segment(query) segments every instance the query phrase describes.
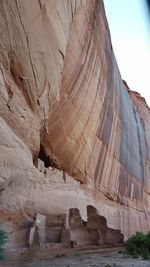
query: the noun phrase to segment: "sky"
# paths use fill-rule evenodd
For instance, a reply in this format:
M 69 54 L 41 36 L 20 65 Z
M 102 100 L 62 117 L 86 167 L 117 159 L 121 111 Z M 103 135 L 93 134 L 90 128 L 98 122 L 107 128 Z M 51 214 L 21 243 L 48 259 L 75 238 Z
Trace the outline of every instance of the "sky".
M 110 30 L 113 48 L 118 64 L 121 73 L 122 79 L 126 80 L 127 83 L 131 90 L 139 92 L 146 100 L 150 107 L 150 18 L 148 15 L 148 11 L 147 6 L 145 0 L 104 0 L 105 9 Z

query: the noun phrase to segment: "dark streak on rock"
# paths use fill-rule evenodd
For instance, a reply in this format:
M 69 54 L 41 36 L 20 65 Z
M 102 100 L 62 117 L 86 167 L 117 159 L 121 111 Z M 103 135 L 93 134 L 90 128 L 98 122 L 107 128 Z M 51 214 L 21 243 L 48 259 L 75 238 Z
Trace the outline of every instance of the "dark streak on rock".
M 65 57 L 62 51 L 60 50 L 58 50 L 61 55 L 63 59 L 64 62 L 65 58 Z

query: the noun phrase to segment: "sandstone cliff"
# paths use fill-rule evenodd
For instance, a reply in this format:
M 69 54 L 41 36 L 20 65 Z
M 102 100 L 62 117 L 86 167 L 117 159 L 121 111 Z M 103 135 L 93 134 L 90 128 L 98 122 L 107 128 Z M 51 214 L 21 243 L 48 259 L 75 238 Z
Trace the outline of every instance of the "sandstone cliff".
M 111 231 L 120 230 L 126 238 L 136 231 L 148 231 L 150 227 L 150 137 L 150 111 L 145 102 L 136 92 L 132 92 L 121 78 L 113 52 L 108 26 L 102 1 L 94 0 L 8 0 L 1 1 L 0 12 L 0 150 L 0 219 L 1 227 L 9 233 L 9 246 L 26 246 L 27 229 L 32 228 L 29 239 L 33 239 L 34 225 L 34 217 L 37 213 L 36 222 L 39 215 L 42 223 L 39 227 L 39 243 L 45 242 L 46 232 L 49 237 L 47 242 L 59 240 L 59 232 L 63 224 L 68 229 L 72 226 L 72 239 L 76 240 L 83 230 L 82 220 L 88 221 L 88 227 L 94 231 L 98 228 L 97 224 L 101 218 L 100 226 L 102 234 L 93 233 L 92 237 L 84 233 L 84 239 L 100 240 L 112 238 Z M 67 233 L 61 232 L 63 240 L 67 240 Z M 99 218 L 90 224 L 92 215 Z M 72 216 L 77 223 L 75 227 L 71 220 Z M 57 234 L 49 230 L 55 227 Z M 100 236 L 105 232 L 105 237 Z

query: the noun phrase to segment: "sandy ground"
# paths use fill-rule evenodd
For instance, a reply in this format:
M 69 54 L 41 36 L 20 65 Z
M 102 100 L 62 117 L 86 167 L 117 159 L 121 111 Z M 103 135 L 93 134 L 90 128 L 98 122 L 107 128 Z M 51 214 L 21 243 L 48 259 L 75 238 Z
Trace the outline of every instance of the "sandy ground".
M 25 258 L 24 260 L 20 258 L 19 260 L 15 259 L 11 261 L 7 262 L 2 262 L 0 263 L 0 267 L 55 267 L 150 267 L 150 261 L 148 260 L 136 259 L 130 258 L 123 252 L 117 249 L 118 250 L 111 250 L 111 251 L 107 249 L 108 250 L 90 251 L 72 251 L 71 255 L 66 255 L 60 254 L 59 253 L 52 257 L 50 256 L 48 260 L 48 255 L 45 257 L 46 259 L 41 258 L 34 255 L 34 257 L 29 259 Z

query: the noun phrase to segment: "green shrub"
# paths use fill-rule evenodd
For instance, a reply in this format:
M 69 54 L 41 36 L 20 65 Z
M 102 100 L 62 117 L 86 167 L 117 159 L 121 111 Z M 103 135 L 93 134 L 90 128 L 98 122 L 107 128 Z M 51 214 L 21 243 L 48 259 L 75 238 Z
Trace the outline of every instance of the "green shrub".
M 7 237 L 7 233 L 2 230 L 0 230 L 0 260 L 3 260 L 4 258 L 4 248 L 3 247 L 7 241 L 8 235 Z
M 74 256 L 79 257 L 80 256 L 80 252 L 78 250 L 74 255 Z
M 149 231 L 146 235 L 140 232 L 136 232 L 136 234 L 135 234 L 129 238 L 126 242 L 126 249 L 127 253 L 131 255 L 135 258 L 136 258 L 140 256 L 145 259 L 149 259 L 150 257 L 150 233 Z
M 146 249 L 142 251 L 141 255 L 143 259 L 150 259 L 150 251 L 149 251 Z

